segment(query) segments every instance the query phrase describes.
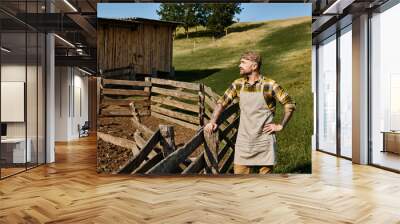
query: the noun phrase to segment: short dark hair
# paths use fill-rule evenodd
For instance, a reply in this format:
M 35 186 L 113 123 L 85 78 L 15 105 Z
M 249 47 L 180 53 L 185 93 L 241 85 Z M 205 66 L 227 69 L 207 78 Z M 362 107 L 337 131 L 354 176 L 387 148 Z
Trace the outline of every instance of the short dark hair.
M 253 51 L 249 51 L 245 52 L 245 53 L 241 55 L 241 59 L 244 59 L 252 61 L 256 63 L 257 63 L 257 69 L 259 70 L 261 69 L 262 61 L 261 55 L 257 52 Z

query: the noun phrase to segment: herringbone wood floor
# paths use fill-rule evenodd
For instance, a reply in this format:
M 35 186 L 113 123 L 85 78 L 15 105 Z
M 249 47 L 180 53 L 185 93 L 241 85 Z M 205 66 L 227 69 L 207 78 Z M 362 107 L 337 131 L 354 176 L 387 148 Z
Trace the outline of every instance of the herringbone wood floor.
M 313 175 L 279 175 L 240 177 L 167 177 L 159 178 L 98 175 L 95 170 L 96 155 L 95 138 L 91 137 L 80 141 L 57 145 L 57 160 L 55 164 L 43 166 L 4 180 L 0 181 L 0 223 L 173 223 L 386 223 L 400 223 L 400 175 L 368 166 L 351 165 L 351 162 L 318 152 L 313 152 Z

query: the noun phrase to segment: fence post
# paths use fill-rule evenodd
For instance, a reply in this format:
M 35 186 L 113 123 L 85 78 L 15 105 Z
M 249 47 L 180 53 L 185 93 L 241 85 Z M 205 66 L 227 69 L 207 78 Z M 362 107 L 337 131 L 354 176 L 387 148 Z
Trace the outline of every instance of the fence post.
M 172 125 L 159 125 L 161 136 L 162 136 L 160 140 L 161 144 L 163 148 L 163 153 L 165 159 L 169 154 L 170 154 L 175 151 L 176 147 L 175 144 L 174 133 L 174 129 Z
M 205 169 L 207 173 L 207 171 L 211 171 L 212 174 L 218 174 L 220 170 L 219 167 L 218 162 L 219 164 L 218 157 L 219 136 L 219 132 L 218 130 L 212 133 L 210 133 L 204 132 L 204 136 L 205 142 L 204 146 L 205 150 L 204 157 L 205 157 L 206 165 L 209 167 Z
M 200 127 L 204 126 L 204 122 L 205 106 L 205 97 L 204 84 L 202 83 L 200 83 L 199 96 L 199 123 Z
M 134 102 L 132 101 L 129 105 L 131 113 L 134 119 L 136 119 L 140 124 L 141 122 L 141 121 L 138 110 L 137 109 Z
M 152 85 L 151 81 L 151 77 L 145 77 L 145 82 L 149 82 L 151 84 L 150 87 L 145 87 L 144 90 L 146 93 L 147 91 L 149 96 L 148 98 L 149 104 L 150 106 L 148 108 L 149 112 L 149 116 L 151 116 L 151 89 Z

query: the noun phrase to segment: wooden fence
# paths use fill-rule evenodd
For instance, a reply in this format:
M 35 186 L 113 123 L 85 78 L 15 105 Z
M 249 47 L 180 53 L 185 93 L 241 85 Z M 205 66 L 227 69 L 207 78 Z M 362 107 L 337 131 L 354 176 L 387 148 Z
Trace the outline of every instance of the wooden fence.
M 118 146 L 131 149 L 133 156 L 113 173 L 138 174 L 211 174 L 228 173 L 231 169 L 233 164 L 234 148 L 239 121 L 238 104 L 235 103 L 224 111 L 217 122 L 219 126 L 218 130 L 212 134 L 208 134 L 203 131 L 203 126 L 210 118 L 219 96 L 208 87 L 201 84 L 190 83 L 154 78 L 147 78 L 144 82 L 117 80 L 103 80 L 102 95 L 109 95 L 137 97 L 148 97 L 140 100 L 128 99 L 110 99 L 102 98 L 102 104 L 105 108 L 101 111 L 103 116 L 123 116 L 118 114 L 123 114 L 131 117 L 132 124 L 136 129 L 133 141 L 118 138 L 102 133 L 98 133 L 98 138 Z M 140 122 L 140 116 L 150 115 L 189 128 L 197 130 L 196 134 L 182 147 L 176 148 L 175 144 L 173 127 L 161 125 L 158 130 L 154 132 Z M 110 105 L 116 105 L 125 107 L 124 112 L 119 113 L 106 109 Z M 113 89 L 121 86 L 136 87 L 132 89 Z M 200 147 L 201 149 L 199 155 L 193 156 L 193 152 Z M 113 84 L 113 88 L 103 88 Z M 143 88 L 138 91 L 137 87 Z
M 148 81 L 132 81 L 124 80 L 102 79 L 100 90 L 100 116 L 132 116 L 129 107 L 130 102 L 134 102 L 139 112 L 139 116 L 146 116 L 150 115 L 150 91 L 151 83 Z

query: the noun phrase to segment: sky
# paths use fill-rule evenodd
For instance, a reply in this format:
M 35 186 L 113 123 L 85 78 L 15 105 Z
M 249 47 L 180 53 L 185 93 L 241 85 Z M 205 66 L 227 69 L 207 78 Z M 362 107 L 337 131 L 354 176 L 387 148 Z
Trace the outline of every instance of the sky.
M 240 22 L 249 22 L 282 19 L 304 16 L 311 16 L 311 3 L 241 3 L 242 12 L 237 16 Z M 160 19 L 156 12 L 159 7 L 160 3 L 98 3 L 97 9 L 98 13 L 98 17 L 109 18 L 117 18 L 138 17 L 150 19 Z

